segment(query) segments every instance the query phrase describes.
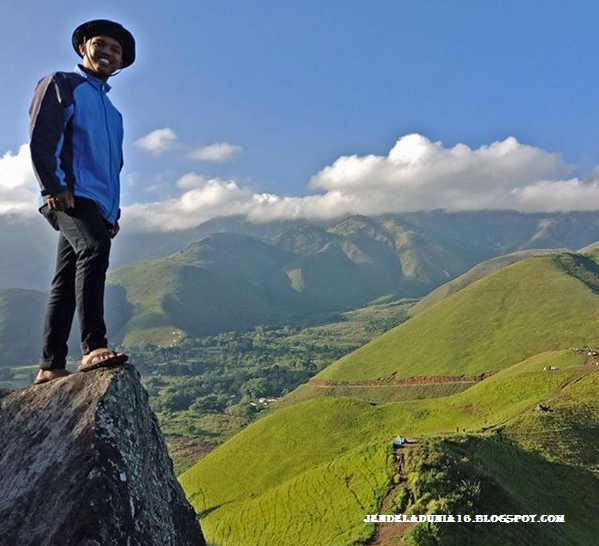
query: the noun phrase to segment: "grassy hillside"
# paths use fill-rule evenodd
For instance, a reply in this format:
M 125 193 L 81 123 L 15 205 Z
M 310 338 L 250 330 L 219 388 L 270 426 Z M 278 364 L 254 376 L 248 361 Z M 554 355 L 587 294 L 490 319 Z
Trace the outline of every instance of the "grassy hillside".
M 217 510 L 211 511 L 202 520 L 202 528 L 207 537 L 218 537 L 218 544 L 225 546 L 237 546 L 241 544 L 250 544 L 258 546 L 312 544 L 317 545 L 340 546 L 366 540 L 372 534 L 372 524 L 367 525 L 362 522 L 365 514 L 375 512 L 387 489 L 390 477 L 388 448 L 378 442 L 352 450 L 281 483 L 263 494 L 240 504 L 234 503 L 224 512 Z M 281 499 L 285 499 L 285 504 L 281 505 Z
M 415 385 L 388 385 L 368 386 L 356 385 L 336 386 L 316 385 L 309 383 L 303 384 L 286 396 L 278 403 L 278 407 L 285 407 L 316 397 L 340 397 L 360 400 L 374 404 L 443 397 L 458 393 L 471 387 L 473 383 L 467 382 L 449 382 L 447 383 L 419 384 Z
M 597 341 L 599 329 L 599 269 L 595 261 L 581 255 L 564 253 L 553 256 L 535 257 L 504 268 L 473 283 L 335 363 L 316 376 L 318 379 L 349 381 L 378 378 L 394 374 L 396 378 L 426 375 L 449 375 L 472 374 L 499 370 L 539 353 Z
M 564 252 L 564 250 L 552 249 L 542 249 L 536 250 L 525 250 L 514 253 L 508 254 L 487 260 L 477 265 L 462 275 L 451 281 L 444 284 L 421 299 L 410 311 L 410 315 L 414 316 L 433 306 L 454 293 L 481 279 L 486 276 L 507 266 L 532 257 Z
M 393 437 L 397 434 L 416 435 L 453 431 L 457 428 L 476 430 L 506 421 L 537 403 L 548 399 L 580 372 L 581 359 L 569 351 L 541 355 L 503 371 L 463 392 L 444 398 L 410 401 L 375 406 L 358 400 L 327 397 L 313 399 L 280 410 L 256 422 L 209 455 L 195 467 L 183 475 L 182 482 L 190 491 L 202 490 L 203 510 L 228 502 L 233 498 L 261 492 L 295 474 L 362 444 L 365 437 L 382 440 Z M 216 479 L 212 478 L 217 467 L 225 464 L 232 471 Z M 561 365 L 560 369 L 551 373 L 541 371 L 546 365 Z M 239 454 L 251 453 L 254 460 L 250 461 Z
M 133 307 L 132 316 L 117 335 L 117 339 L 130 346 L 146 344 L 169 345 L 176 344 L 188 335 L 194 337 L 214 334 L 222 331 L 249 328 L 261 322 L 276 322 L 280 318 L 269 304 L 269 298 L 263 286 L 290 257 L 289 253 L 252 238 L 238 235 L 215 235 L 169 257 L 138 262 L 110 274 L 109 283 L 122 289 L 129 304 Z
M 506 546 L 548 543 L 592 545 L 599 528 L 594 499 L 599 495 L 599 403 L 596 396 L 599 368 L 591 357 L 578 355 L 568 347 L 595 342 L 599 318 L 599 265 L 588 256 L 565 253 L 529 258 L 488 274 L 327 368 L 316 377 L 321 381 L 306 384 L 281 401 L 278 409 L 241 432 L 182 475 L 181 481 L 196 510 L 202 515 L 208 540 L 219 546 L 276 544 L 305 546 L 403 543 L 415 546 L 478 543 Z M 356 521 L 360 513 L 565 514 L 566 524 L 529 524 L 417 525 L 385 530 L 382 525 Z M 496 374 L 467 386 L 457 383 L 393 384 L 392 379 L 415 376 L 468 375 L 494 370 Z M 419 440 L 390 456 L 390 440 L 398 434 Z M 311 517 L 305 503 L 321 506 L 322 518 Z M 329 506 L 340 506 L 334 528 Z M 380 383 L 363 380 L 392 377 Z M 533 410 L 541 402 L 548 411 Z M 363 476 L 366 463 L 370 474 Z
M 409 499 L 403 508 L 407 513 L 494 514 L 536 514 L 538 521 L 542 515 L 565 514 L 565 523 L 492 523 L 432 524 L 420 525 L 413 529 L 404 542 L 413 546 L 463 544 L 487 544 L 498 546 L 555 544 L 566 545 L 594 545 L 599 527 L 594 498 L 599 490 L 599 478 L 586 469 L 550 462 L 524 449 L 509 438 L 495 434 L 461 436 L 429 440 L 406 452 L 406 483 L 400 490 L 400 498 Z
M 374 406 L 354 400 L 324 397 L 311 400 L 281 410 L 257 422 L 205 458 L 181 477 L 181 481 L 195 508 L 206 516 L 206 536 L 216 544 L 269 544 L 319 545 L 325 543 L 350 545 L 363 534 L 373 534 L 372 525 L 354 521 L 357 514 L 348 520 L 340 516 L 333 533 L 328 517 L 306 519 L 306 509 L 300 509 L 299 490 L 318 503 L 319 491 L 334 492 L 334 502 L 325 496 L 324 504 L 351 505 L 355 500 L 347 481 L 358 475 L 357 487 L 363 492 L 363 463 L 354 462 L 354 455 L 369 446 L 378 453 L 368 467 L 375 476 L 370 496 L 359 502 L 364 513 L 381 498 L 380 484 L 386 471 L 390 488 L 389 464 L 385 459 L 390 439 L 398 433 L 421 438 L 431 435 L 455 433 L 456 429 L 472 431 L 509 423 L 516 417 L 528 415 L 535 404 L 566 396 L 581 382 L 576 383 L 582 372 L 596 376 L 595 368 L 582 368 L 583 360 L 568 351 L 542 355 L 505 370 L 461 393 L 444 398 Z M 482 450 L 481 465 L 485 472 L 497 475 L 498 484 L 505 487 L 499 462 L 493 468 L 484 458 L 493 458 L 493 451 Z M 508 490 L 514 504 L 524 511 L 522 486 L 519 490 Z M 557 490 L 564 474 L 551 478 L 549 471 L 542 478 Z M 543 366 L 560 363 L 562 367 L 557 372 L 542 372 Z M 236 523 L 238 514 L 243 514 L 244 527 Z M 598 440 L 596 431 L 587 438 L 589 442 Z M 506 429 L 495 441 L 505 442 Z M 548 513 L 564 513 L 569 506 Z M 340 471 L 330 472 L 331 465 L 338 465 Z M 583 510 L 581 517 L 590 517 L 590 513 Z M 501 445 L 509 452 L 509 443 Z M 255 526 L 247 526 L 250 517 Z M 590 426 L 587 419 L 580 426 Z
M 505 432 L 525 448 L 535 452 L 550 461 L 589 469 L 599 476 L 599 451 L 597 447 L 599 439 L 599 398 L 597 394 L 599 387 L 599 372 L 582 376 L 554 399 L 549 401 L 550 412 L 530 412 L 522 415 L 505 427 Z

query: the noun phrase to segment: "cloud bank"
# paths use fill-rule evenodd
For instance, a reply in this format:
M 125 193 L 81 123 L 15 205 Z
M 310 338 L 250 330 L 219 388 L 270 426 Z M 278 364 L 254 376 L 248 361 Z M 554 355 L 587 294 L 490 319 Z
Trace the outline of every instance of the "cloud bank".
M 170 197 L 151 203 L 138 203 L 123 207 L 123 226 L 133 231 L 178 230 L 192 227 L 212 218 L 242 214 L 255 223 L 283 219 L 329 219 L 348 213 L 375 214 L 441 209 L 456 211 L 487 209 L 513 209 L 525 212 L 546 212 L 576 210 L 599 210 L 599 166 L 583 179 L 572 177 L 572 167 L 564 163 L 560 155 L 521 143 L 512 137 L 473 149 L 463 144 L 447 147 L 418 134 L 401 136 L 386 155 L 342 156 L 313 176 L 309 183 L 310 195 L 296 197 L 257 192 L 235 180 L 205 177 L 198 173 L 190 172 L 171 182 Z M 27 146 L 23 144 L 16 155 L 8 152 L 0 160 L 0 214 L 33 214 L 36 209 L 37 183 L 32 173 Z M 176 142 L 176 135 L 164 129 L 146 142 L 148 149 L 162 150 Z M 211 152 L 216 156 L 236 153 L 222 143 Z
M 456 211 L 487 209 L 513 209 L 525 212 L 580 210 L 599 210 L 599 167 L 584 180 L 569 177 L 572 168 L 564 163 L 560 155 L 518 142 L 513 136 L 473 150 L 462 143 L 448 148 L 417 133 L 400 137 L 387 155 L 343 156 L 312 177 L 309 185 L 315 194 L 301 197 L 288 197 L 254 192 L 241 186 L 234 180 L 206 179 L 196 173 L 188 173 L 176 182 L 182 192 L 181 196 L 165 201 L 128 207 L 125 212 L 140 229 L 183 229 L 215 217 L 240 214 L 255 222 L 300 218 L 325 219 L 349 213 L 375 214 L 441 209 Z

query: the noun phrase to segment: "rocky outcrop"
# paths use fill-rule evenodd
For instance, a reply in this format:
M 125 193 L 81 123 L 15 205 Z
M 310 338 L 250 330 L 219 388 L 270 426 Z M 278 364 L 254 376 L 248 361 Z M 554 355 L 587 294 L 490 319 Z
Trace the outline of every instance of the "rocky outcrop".
M 151 411 L 137 371 L 130 365 L 77 374 L 42 385 L 0 393 L 0 546 L 200 546 L 205 544 L 197 519 L 178 482 L 155 416 Z

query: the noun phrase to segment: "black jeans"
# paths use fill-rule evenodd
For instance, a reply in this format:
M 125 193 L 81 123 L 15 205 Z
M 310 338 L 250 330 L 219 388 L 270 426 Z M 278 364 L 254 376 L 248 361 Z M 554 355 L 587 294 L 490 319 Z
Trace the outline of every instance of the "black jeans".
M 65 368 L 68 349 L 67 343 L 70 333 L 75 310 L 78 312 L 81 332 L 81 348 L 84 355 L 95 349 L 107 346 L 106 329 L 104 318 L 104 293 L 106 273 L 108 268 L 111 240 L 108 231 L 109 226 L 102 217 L 94 201 L 85 198 L 75 197 L 75 208 L 68 211 L 52 211 L 46 206 L 42 209 L 42 213 L 55 230 L 60 231 L 55 275 L 52 282 L 44 325 L 41 369 Z

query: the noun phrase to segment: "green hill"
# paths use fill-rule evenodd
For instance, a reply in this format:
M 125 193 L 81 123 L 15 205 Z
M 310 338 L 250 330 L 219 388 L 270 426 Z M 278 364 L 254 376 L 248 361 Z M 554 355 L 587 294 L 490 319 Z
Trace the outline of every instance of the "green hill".
M 275 543 L 285 545 L 353 544 L 373 534 L 373 525 L 362 522 L 359 516 L 378 512 L 384 484 L 390 491 L 393 473 L 389 459 L 390 439 L 398 433 L 423 439 L 430 435 L 451 434 L 458 428 L 473 432 L 503 424 L 502 432 L 471 436 L 468 458 L 478 459 L 483 472 L 493 477 L 487 496 L 496 497 L 499 491 L 510 500 L 507 507 L 503 502 L 486 503 L 488 511 L 476 513 L 503 513 L 510 505 L 513 513 L 534 513 L 524 501 L 536 495 L 507 475 L 498 453 L 512 465 L 519 465 L 521 456 L 530 467 L 535 467 L 533 454 L 512 442 L 517 438 L 516 429 L 508 428 L 514 419 L 530 418 L 531 409 L 536 403 L 566 399 L 582 381 L 596 382 L 596 368 L 582 368 L 582 362 L 569 352 L 548 354 L 503 371 L 462 393 L 445 398 L 374 406 L 354 400 L 323 397 L 283 409 L 257 422 L 206 457 L 180 478 L 193 505 L 202 516 L 202 525 L 209 541 L 224 546 L 231 544 L 263 545 Z M 578 521 L 592 517 L 592 505 L 581 508 L 572 504 L 583 492 L 598 491 L 599 483 L 589 470 L 599 470 L 596 463 L 553 476 L 549 469 L 541 472 L 544 490 L 558 490 L 566 478 L 576 480 L 568 484 L 569 504 L 559 507 L 557 501 L 536 503 L 554 508 L 549 513 L 565 513 Z M 598 416 L 579 415 L 581 428 L 589 431 L 581 448 L 591 450 L 599 439 Z M 431 502 L 444 488 L 434 487 L 431 491 L 413 490 L 415 507 L 420 511 L 427 493 Z M 565 363 L 558 372 L 543 372 L 544 365 Z M 582 535 L 599 531 L 599 522 L 594 522 Z M 314 506 L 311 519 L 307 505 Z M 485 447 L 497 444 L 501 449 Z
M 200 237 L 208 235 L 183 251 L 164 257 L 133 263 L 111 274 L 109 281 L 123 291 L 120 306 L 127 309 L 124 323 L 118 325 L 118 340 L 129 346 L 148 344 L 173 345 L 186 336 L 210 335 L 225 331 L 249 329 L 259 324 L 314 323 L 331 314 L 362 306 L 380 298 L 417 298 L 465 272 L 479 262 L 535 246 L 576 248 L 599 238 L 599 218 L 596 213 L 545 214 L 529 215 L 508 211 L 487 211 L 467 213 L 449 213 L 435 211 L 372 217 L 356 215 L 325 223 L 283 222 L 272 225 L 253 225 L 240 219 L 223 220 L 181 235 L 182 244 L 195 233 Z M 155 253 L 164 253 L 176 243 L 173 234 L 157 239 Z M 505 258 L 477 269 L 479 275 L 522 256 Z M 124 254 L 129 258 L 140 256 L 138 248 Z M 431 303 L 440 293 L 424 301 L 420 308 Z M 241 231 L 245 233 L 212 233 L 225 230 Z M 449 290 L 463 286 L 464 278 Z
M 285 398 L 273 413 L 259 420 L 218 448 L 181 476 L 182 485 L 200 516 L 207 538 L 216 546 L 300 545 L 305 546 L 375 544 L 493 544 L 499 546 L 538 544 L 593 545 L 599 530 L 595 501 L 599 493 L 599 402 L 595 393 L 599 384 L 599 366 L 594 358 L 571 351 L 570 346 L 596 343 L 599 317 L 599 266 L 591 257 L 572 253 L 533 257 L 489 273 L 327 368 L 312 381 Z M 565 524 L 408 524 L 392 528 L 361 521 L 367 513 L 399 513 L 413 514 L 565 514 Z M 449 383 L 402 384 L 404 378 L 449 375 Z M 482 380 L 457 387 L 457 377 L 495 371 Z M 390 440 L 398 434 L 418 440 L 393 452 Z
M 487 260 L 477 265 L 462 275 L 432 291 L 424 297 L 415 305 L 410 309 L 410 315 L 414 316 L 431 307 L 445 298 L 493 272 L 518 262 L 532 257 L 559 253 L 568 251 L 564 249 L 534 249 L 532 250 L 525 250 L 514 253 L 508 254 Z
M 41 291 L 21 289 L 0 290 L 0 367 L 19 366 L 26 364 L 38 364 L 41 355 L 42 337 L 48 294 Z M 108 286 L 105 294 L 106 320 L 110 334 L 118 330 L 124 325 L 131 313 L 130 306 L 127 302 L 122 290 L 117 286 Z M 75 318 L 69 339 L 70 357 L 79 359 L 80 353 L 80 334 L 78 322 Z
M 599 326 L 599 266 L 591 258 L 576 254 L 564 253 L 556 255 L 536 257 L 510 265 L 471 284 L 335 363 L 315 377 L 324 380 L 351 381 L 381 378 L 392 374 L 397 378 L 427 375 L 450 375 L 473 374 L 497 371 L 539 353 L 582 344 L 596 340 Z
M 274 276 L 283 274 L 281 268 L 291 258 L 291 254 L 254 238 L 238 235 L 218 235 L 207 238 L 171 256 L 136 263 L 118 270 L 109 276 L 109 284 L 120 287 L 132 310 L 131 316 L 116 336 L 126 345 L 137 345 L 148 343 L 167 345 L 176 344 L 185 336 L 209 335 L 227 330 L 246 329 L 262 322 L 277 322 L 285 314 L 269 305 L 269 295 L 264 285 Z

